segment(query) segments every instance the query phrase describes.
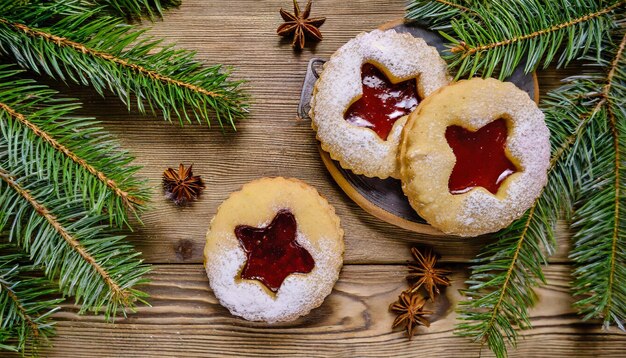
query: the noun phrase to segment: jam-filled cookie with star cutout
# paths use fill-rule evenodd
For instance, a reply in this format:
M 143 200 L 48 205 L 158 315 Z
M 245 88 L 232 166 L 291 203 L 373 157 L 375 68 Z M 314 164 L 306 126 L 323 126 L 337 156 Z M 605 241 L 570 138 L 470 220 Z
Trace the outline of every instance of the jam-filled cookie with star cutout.
M 394 30 L 375 30 L 368 33 L 362 33 L 342 46 L 325 64 L 319 79 L 315 84 L 311 105 L 312 126 L 323 149 L 344 168 L 365 176 L 383 178 L 399 176 L 397 157 L 400 135 L 408 114 L 412 112 L 422 100 L 439 88 L 449 83 L 445 62 L 434 47 L 428 46 L 424 40 L 405 33 L 398 33 Z
M 211 223 L 204 251 L 205 266 L 211 287 L 222 305 L 229 309 L 232 314 L 253 321 L 264 321 L 269 323 L 293 320 L 308 313 L 320 305 L 333 288 L 342 266 L 344 249 L 343 232 L 333 207 L 313 188 L 299 180 L 278 177 L 259 179 L 244 185 L 240 191 L 234 193 L 222 203 Z
M 448 234 L 463 236 L 475 236 L 500 230 L 522 215 L 541 193 L 546 183 L 550 157 L 549 132 L 542 112 L 526 93 L 511 83 L 490 79 L 475 78 L 470 80 L 461 81 L 441 89 L 422 102 L 410 116 L 403 131 L 401 148 L 399 152 L 403 190 L 415 210 L 433 226 Z

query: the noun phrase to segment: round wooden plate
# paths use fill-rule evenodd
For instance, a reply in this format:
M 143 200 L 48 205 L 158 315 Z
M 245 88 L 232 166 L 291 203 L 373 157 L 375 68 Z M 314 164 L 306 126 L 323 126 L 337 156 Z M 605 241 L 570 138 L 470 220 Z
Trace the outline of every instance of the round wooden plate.
M 371 178 L 355 174 L 341 167 L 338 162 L 332 160 L 329 154 L 320 148 L 320 157 L 333 178 L 342 189 L 353 201 L 367 212 L 382 220 L 399 227 L 419 233 L 441 235 L 441 232 L 427 224 L 414 210 L 410 205 L 401 188 L 401 181 L 391 178 L 385 179 Z M 427 43 L 442 52 L 446 49 L 444 39 L 437 33 L 406 23 L 402 20 L 398 20 L 382 25 L 379 29 L 394 29 L 399 32 L 405 32 L 424 39 Z M 310 60 L 301 96 L 300 106 L 298 111 L 300 118 L 307 119 L 313 87 L 324 60 L 316 58 Z M 539 91 L 537 78 L 535 73 L 525 75 L 522 63 L 506 81 L 512 82 L 527 93 L 538 103 L 539 99 Z

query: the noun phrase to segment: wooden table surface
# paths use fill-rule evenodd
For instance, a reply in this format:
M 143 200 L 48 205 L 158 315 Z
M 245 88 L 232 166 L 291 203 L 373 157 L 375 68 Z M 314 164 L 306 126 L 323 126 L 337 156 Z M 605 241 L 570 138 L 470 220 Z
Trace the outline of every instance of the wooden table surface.
M 59 88 L 85 102 L 84 113 L 97 116 L 137 158 L 137 163 L 145 167 L 140 174 L 156 189 L 151 210 L 142 215 L 145 225 L 130 235 L 130 239 L 153 266 L 152 282 L 144 288 L 150 295 L 151 307 L 140 307 L 138 313 L 109 325 L 100 317 L 78 316 L 76 307 L 69 303 L 56 315 L 58 335 L 52 341 L 53 347 L 41 353 L 46 357 L 179 357 L 239 355 L 334 356 L 479 356 L 479 346 L 453 334 L 455 303 L 461 298 L 458 292 L 468 274 L 468 262 L 490 238 L 469 239 L 420 235 L 391 226 L 366 213 L 349 199 L 333 181 L 321 162 L 310 123 L 296 120 L 296 110 L 307 62 L 312 57 L 328 57 L 340 46 L 358 33 L 403 16 L 404 0 L 315 1 L 312 15 L 329 17 L 323 27 L 324 41 L 298 54 L 274 33 L 281 21 L 277 8 L 291 6 L 290 0 L 239 0 L 219 1 L 185 0 L 180 8 L 167 12 L 164 21 L 152 24 L 150 33 L 198 53 L 198 57 L 210 63 L 233 65 L 235 77 L 249 80 L 247 90 L 253 99 L 249 119 L 238 126 L 238 133 L 223 134 L 218 130 L 195 125 L 181 127 L 135 113 L 129 114 L 121 103 L 111 96 L 103 98 L 87 88 Z M 244 183 L 265 176 L 298 177 L 317 188 L 335 207 L 345 230 L 345 265 L 333 292 L 317 310 L 295 322 L 272 325 L 249 322 L 232 316 L 217 301 L 210 289 L 202 264 L 202 253 L 209 222 L 221 202 Z M 626 334 L 614 328 L 604 332 L 596 321 L 582 322 L 572 309 L 569 288 L 571 261 L 567 258 L 568 238 L 564 230 L 560 230 L 560 248 L 545 270 L 549 285 L 538 290 L 539 303 L 531 312 L 534 329 L 526 332 L 511 356 L 527 357 L 550 356 L 625 356 Z M 440 303 L 430 329 L 421 329 L 412 341 L 407 341 L 404 332 L 391 330 L 392 315 L 387 307 L 405 287 L 406 264 L 412 244 L 431 244 L 454 271 L 453 284 Z M 160 190 L 160 175 L 165 168 L 177 166 L 179 162 L 194 164 L 194 171 L 205 179 L 207 188 L 200 200 L 190 208 L 177 208 L 164 198 Z M 547 69 L 538 73 L 542 93 L 557 86 L 559 79 L 582 70 L 579 64 L 565 70 Z

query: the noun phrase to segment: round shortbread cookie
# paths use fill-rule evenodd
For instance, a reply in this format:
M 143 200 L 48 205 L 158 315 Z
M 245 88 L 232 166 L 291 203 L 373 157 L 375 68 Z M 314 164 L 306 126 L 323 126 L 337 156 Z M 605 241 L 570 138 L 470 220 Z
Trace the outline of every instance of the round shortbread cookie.
M 363 85 L 361 75 L 363 64 L 373 64 L 394 84 L 412 79 L 416 79 L 416 88 L 419 99 L 423 99 L 439 88 L 449 83 L 449 78 L 446 73 L 446 64 L 434 47 L 428 46 L 424 40 L 405 33 L 398 33 L 394 30 L 375 30 L 368 33 L 362 33 L 339 48 L 325 64 L 323 71 L 315 85 L 311 105 L 312 126 L 323 149 L 344 168 L 352 170 L 356 174 L 383 178 L 399 176 L 398 164 L 396 158 L 402 129 L 406 121 L 406 114 L 395 121 L 385 141 L 371 129 L 347 122 L 344 116 L 349 107 L 363 96 Z
M 441 89 L 422 102 L 410 116 L 404 128 L 399 156 L 403 189 L 413 208 L 434 227 L 446 233 L 463 236 L 475 236 L 496 231 L 505 227 L 524 213 L 541 193 L 546 183 L 550 157 L 549 131 L 545 124 L 543 113 L 524 91 L 517 88 L 514 84 L 493 79 L 474 79 L 461 81 Z M 517 169 L 503 180 L 494 194 L 480 185 L 459 194 L 452 194 L 449 186 L 457 158 L 446 137 L 446 130 L 455 125 L 474 132 L 501 118 L 506 124 L 506 141 L 504 145 L 504 153 Z
M 289 321 L 307 314 L 313 309 L 319 306 L 331 291 L 342 267 L 344 250 L 343 231 L 333 207 L 313 188 L 298 179 L 278 178 L 261 178 L 244 185 L 241 190 L 233 193 L 220 206 L 210 226 L 204 251 L 205 265 L 211 288 L 222 305 L 229 309 L 232 314 L 249 320 L 270 322 Z M 314 262 L 312 270 L 307 273 L 290 273 L 274 292 L 259 279 L 242 279 L 242 273 L 249 259 L 243 243 L 235 232 L 238 227 L 248 227 L 264 229 L 271 225 L 278 214 L 287 211 L 295 217 L 297 228 L 295 239 L 298 246 L 306 250 Z

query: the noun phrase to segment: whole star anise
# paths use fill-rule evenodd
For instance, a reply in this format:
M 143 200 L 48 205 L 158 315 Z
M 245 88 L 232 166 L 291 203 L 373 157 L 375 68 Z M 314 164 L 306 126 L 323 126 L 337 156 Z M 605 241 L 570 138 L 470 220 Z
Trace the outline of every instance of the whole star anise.
M 437 255 L 429 248 L 424 250 L 424 254 L 416 248 L 411 249 L 412 254 L 417 261 L 409 264 L 409 275 L 407 276 L 407 280 L 412 283 L 410 291 L 415 292 L 422 286 L 425 288 L 429 295 L 430 299 L 434 301 L 435 295 L 440 293 L 438 286 L 450 286 L 450 281 L 446 275 L 450 274 L 451 271 L 435 267 L 437 260 Z
M 276 33 L 281 36 L 288 36 L 294 33 L 293 38 L 292 46 L 300 49 L 304 48 L 306 36 L 320 42 L 322 39 L 322 35 L 319 29 L 322 26 L 326 19 L 325 17 L 309 18 L 311 9 L 311 0 L 308 1 L 304 11 L 301 10 L 296 0 L 293 0 L 294 6 L 294 12 L 293 14 L 281 8 L 280 13 L 285 22 L 285 23 L 279 26 Z
M 168 168 L 164 171 L 162 181 L 166 196 L 170 199 L 177 205 L 184 205 L 198 198 L 205 186 L 200 176 L 194 176 L 192 170 L 193 165 L 190 165 L 187 169 L 183 164 L 179 164 L 178 171 L 172 168 Z
M 390 306 L 391 311 L 397 314 L 397 316 L 392 324 L 392 328 L 402 326 L 406 328 L 409 340 L 413 337 L 416 329 L 420 324 L 429 328 L 430 322 L 422 316 L 434 313 L 431 311 L 424 310 L 424 305 L 426 304 L 426 300 L 420 293 L 408 290 L 401 293 L 397 301 Z

